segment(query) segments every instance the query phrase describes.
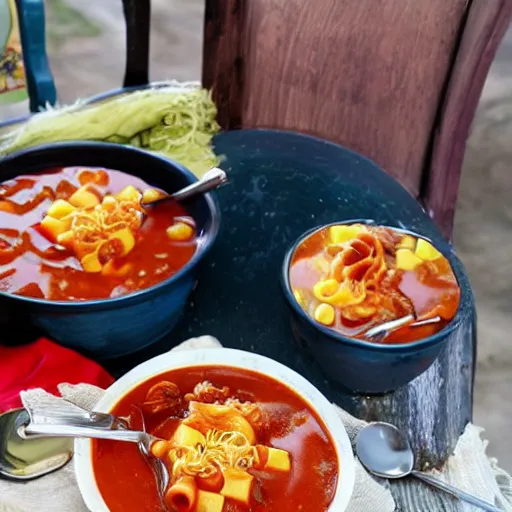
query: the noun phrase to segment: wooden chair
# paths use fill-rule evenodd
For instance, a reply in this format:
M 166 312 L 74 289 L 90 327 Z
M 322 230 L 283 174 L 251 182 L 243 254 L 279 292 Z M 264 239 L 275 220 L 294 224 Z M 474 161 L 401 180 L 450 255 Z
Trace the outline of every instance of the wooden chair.
M 314 2 L 299 0 L 206 0 L 203 70 L 203 85 L 213 89 L 223 129 L 264 127 L 300 131 L 331 140 L 366 155 L 401 182 L 422 204 L 446 236 L 451 237 L 462 163 L 467 138 L 484 82 L 498 45 L 512 18 L 512 0 L 318 0 Z
M 451 237 L 462 163 L 466 142 L 483 85 L 496 50 L 512 18 L 512 0 L 431 0 L 427 2 L 411 0 L 320 0 L 311 3 L 299 0 L 206 0 L 203 63 L 203 84 L 213 90 L 221 125 L 226 130 L 261 127 L 300 131 L 331 140 L 366 155 L 401 182 L 422 204 L 446 236 Z M 44 53 L 44 20 L 41 16 L 43 0 L 16 0 L 19 7 L 20 25 L 26 60 L 32 111 L 56 99 Z M 123 0 L 127 42 L 125 87 L 146 85 L 148 81 L 150 15 L 150 0 Z

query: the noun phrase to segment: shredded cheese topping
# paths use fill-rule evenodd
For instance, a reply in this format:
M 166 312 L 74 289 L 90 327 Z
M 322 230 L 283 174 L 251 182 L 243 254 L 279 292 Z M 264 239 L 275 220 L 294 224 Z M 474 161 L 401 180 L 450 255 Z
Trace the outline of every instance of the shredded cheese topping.
M 252 467 L 257 456 L 256 448 L 250 444 L 246 436 L 238 432 L 224 432 L 212 429 L 206 433 L 206 444 L 198 444 L 194 447 L 184 446 L 175 446 L 170 452 L 170 457 L 174 462 L 172 470 L 174 480 L 182 475 L 208 477 L 214 475 L 218 470 L 235 469 L 246 470 Z

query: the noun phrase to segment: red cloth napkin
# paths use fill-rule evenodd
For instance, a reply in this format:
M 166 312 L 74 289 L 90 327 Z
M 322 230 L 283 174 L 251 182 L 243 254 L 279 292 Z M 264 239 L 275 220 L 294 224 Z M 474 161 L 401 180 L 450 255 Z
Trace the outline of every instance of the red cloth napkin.
M 41 338 L 35 342 L 27 345 L 12 347 L 0 346 L 0 413 L 22 406 L 19 395 L 20 391 L 33 388 L 41 388 L 50 393 L 58 395 L 57 385 L 63 383 L 77 384 L 82 383 L 92 384 L 104 389 L 108 387 L 114 382 L 114 378 L 96 363 L 69 349 L 63 347 L 45 338 Z

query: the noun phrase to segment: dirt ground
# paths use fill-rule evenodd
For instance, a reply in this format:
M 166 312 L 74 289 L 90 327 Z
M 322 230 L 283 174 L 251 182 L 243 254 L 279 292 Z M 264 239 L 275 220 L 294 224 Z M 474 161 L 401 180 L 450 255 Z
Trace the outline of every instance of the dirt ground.
M 486 429 L 485 435 L 490 441 L 489 454 L 498 455 L 501 466 L 512 472 L 512 433 L 507 421 L 512 415 L 512 400 L 508 391 L 512 388 L 512 342 L 507 338 L 512 329 L 512 202 L 512 181 L 508 176 L 512 161 L 512 32 L 509 32 L 494 63 L 481 99 L 466 155 L 456 220 L 454 244 L 468 271 L 476 297 L 478 313 L 479 352 L 475 404 L 475 422 Z M 120 0 L 46 0 L 47 8 L 48 50 L 59 93 L 60 101 L 64 103 L 121 85 L 124 63 L 124 25 Z M 204 0 L 153 0 L 151 79 L 156 80 L 171 78 L 182 80 L 200 79 L 200 72 Z M 0 108 L 0 119 L 13 116 L 27 108 L 25 104 Z

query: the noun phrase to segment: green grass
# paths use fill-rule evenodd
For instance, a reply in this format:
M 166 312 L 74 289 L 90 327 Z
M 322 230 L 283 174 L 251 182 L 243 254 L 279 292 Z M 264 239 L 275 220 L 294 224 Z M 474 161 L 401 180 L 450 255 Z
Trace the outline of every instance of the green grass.
M 64 0 L 46 0 L 45 3 L 47 23 L 46 24 L 47 38 L 50 43 L 57 43 L 67 39 L 78 37 L 96 37 L 100 35 L 101 31 L 100 27 L 80 12 L 67 4 Z

